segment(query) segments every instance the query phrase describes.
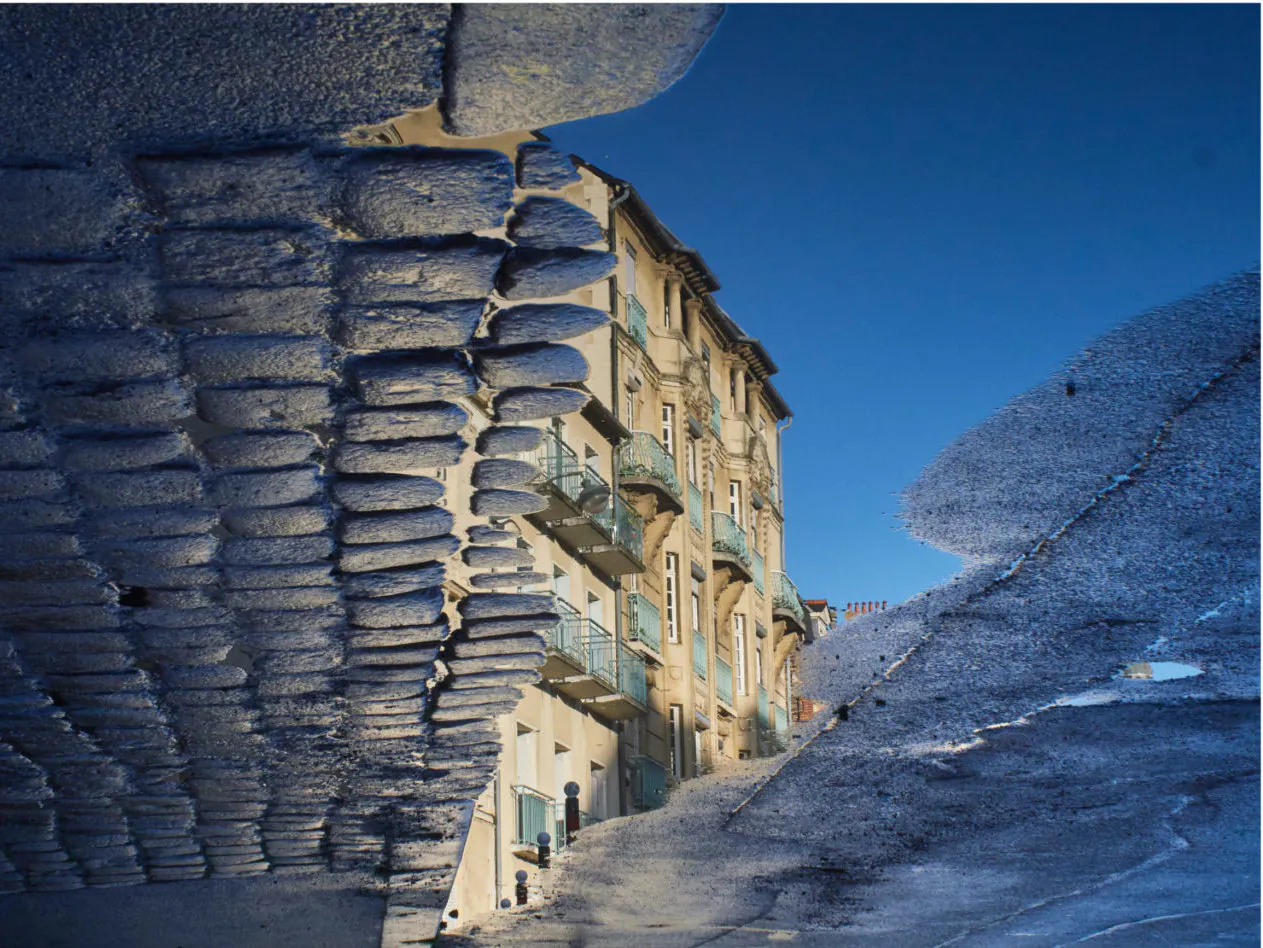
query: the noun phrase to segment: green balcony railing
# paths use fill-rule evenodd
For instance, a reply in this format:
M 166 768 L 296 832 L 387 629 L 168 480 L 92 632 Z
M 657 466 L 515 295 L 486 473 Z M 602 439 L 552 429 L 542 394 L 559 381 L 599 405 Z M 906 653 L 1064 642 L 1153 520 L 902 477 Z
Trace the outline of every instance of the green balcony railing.
M 583 665 L 585 661 L 585 653 L 583 644 L 585 619 L 570 604 L 560 599 L 556 599 L 557 610 L 561 615 L 561 619 L 547 634 L 547 646 L 564 654 L 577 663 Z
M 775 731 L 778 737 L 783 740 L 787 737 L 789 729 L 789 717 L 785 708 L 779 705 L 774 705 L 774 711 Z
M 717 698 L 730 706 L 733 704 L 733 670 L 730 664 L 716 657 L 716 680 L 715 685 Z
M 643 562 L 643 534 L 644 526 L 643 519 L 620 497 L 614 495 L 604 510 L 592 516 L 610 536 L 611 541 L 629 552 L 639 561 Z
M 590 674 L 603 680 L 613 688 L 618 688 L 618 644 L 611 633 L 594 620 L 585 617 L 563 600 L 557 600 L 557 610 L 561 615 L 561 619 L 547 635 L 547 646 L 564 654 Z
M 531 788 L 515 784 L 512 788 L 515 810 L 514 833 L 514 845 L 536 846 L 538 834 L 543 831 L 555 836 L 556 825 L 553 816 L 555 800 Z
M 773 608 L 786 610 L 792 613 L 800 624 L 805 626 L 806 618 L 804 608 L 796 586 L 783 571 L 775 571 L 773 585 Z
M 712 511 L 712 547 L 714 551 L 731 555 L 748 566 L 751 562 L 750 555 L 745 533 L 730 515 L 719 511 Z
M 648 706 L 648 690 L 646 668 L 645 662 L 643 657 L 629 649 L 626 645 L 622 645 L 619 657 L 619 690 L 644 705 Z
M 700 532 L 704 531 L 704 515 L 702 493 L 697 485 L 689 483 L 688 490 L 689 519 L 692 526 Z
M 770 729 L 771 724 L 769 706 L 769 698 L 767 690 L 763 686 L 759 686 L 757 690 L 757 722 L 760 729 L 764 731 Z
M 648 334 L 647 329 L 647 314 L 645 308 L 634 295 L 629 293 L 625 297 L 627 325 L 628 331 L 638 344 L 647 351 Z
M 765 576 L 766 572 L 765 559 L 763 555 L 757 551 L 753 551 L 751 556 L 752 564 L 753 584 L 756 591 L 759 595 L 765 594 Z
M 661 654 L 661 615 L 658 607 L 640 593 L 629 593 L 628 598 L 628 636 L 633 640 L 642 642 Z
M 696 675 L 705 681 L 708 676 L 708 664 L 707 643 L 704 635 L 698 631 L 693 632 L 693 666 Z
M 584 486 L 584 467 L 573 450 L 558 438 L 553 430 L 545 430 L 541 442 L 530 454 L 529 459 L 541 472 L 546 480 L 558 491 L 576 504 Z
M 712 409 L 710 421 L 710 427 L 714 434 L 718 436 L 722 434 L 722 416 L 721 412 L 720 401 L 717 396 L 712 395 Z
M 624 477 L 652 477 L 659 481 L 677 498 L 681 495 L 681 488 L 675 469 L 675 459 L 665 449 L 655 436 L 648 432 L 634 431 L 630 442 L 623 445 L 620 455 L 620 471 Z
M 667 785 L 666 769 L 660 764 L 649 757 L 640 756 L 631 758 L 629 762 L 632 770 L 632 801 L 635 808 L 641 810 L 658 808 L 665 802 Z
M 604 681 L 613 688 L 618 688 L 618 644 L 611 633 L 594 620 L 589 618 L 583 620 L 585 627 L 584 640 L 585 668 L 588 673 Z

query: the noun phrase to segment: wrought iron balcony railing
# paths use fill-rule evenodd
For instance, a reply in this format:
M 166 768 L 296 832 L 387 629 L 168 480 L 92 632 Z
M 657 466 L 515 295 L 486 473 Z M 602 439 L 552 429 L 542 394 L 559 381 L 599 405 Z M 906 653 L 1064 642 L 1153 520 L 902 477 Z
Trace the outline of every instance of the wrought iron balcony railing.
M 756 591 L 759 595 L 764 595 L 765 591 L 765 578 L 766 572 L 765 559 L 763 555 L 757 551 L 753 551 L 751 556 L 752 562 L 753 585 Z
M 708 658 L 706 637 L 699 631 L 693 631 L 693 665 L 695 674 L 703 680 L 708 679 Z
M 568 603 L 559 599 L 556 606 L 561 618 L 547 635 L 547 646 L 564 654 L 587 673 L 602 679 L 612 688 L 618 688 L 617 660 L 618 656 L 617 645 L 612 634 L 605 629 L 595 620 L 584 617 Z
M 805 625 L 806 617 L 802 601 L 796 586 L 783 571 L 775 571 L 773 586 L 773 608 L 790 611 L 801 625 Z
M 585 621 L 581 614 L 563 599 L 556 599 L 556 605 L 561 617 L 558 622 L 546 635 L 547 646 L 562 653 L 580 665 L 584 664 L 585 655 L 583 643 Z
M 718 436 L 722 434 L 722 416 L 721 412 L 720 401 L 718 396 L 712 395 L 712 409 L 710 421 L 710 427 L 714 434 Z
M 623 644 L 620 648 L 619 663 L 619 688 L 622 692 L 644 705 L 648 705 L 648 688 L 645 662 L 643 657 L 630 649 Z
M 704 529 L 704 514 L 702 494 L 698 486 L 689 482 L 688 489 L 689 523 L 701 533 Z
M 629 593 L 628 598 L 628 634 L 630 639 L 642 642 L 657 652 L 661 653 L 661 616 L 659 608 L 644 596 L 638 593 Z
M 751 562 L 745 532 L 730 515 L 719 511 L 712 511 L 712 547 L 714 551 L 726 554 L 749 566 Z
M 625 477 L 651 477 L 659 481 L 678 499 L 681 494 L 681 488 L 675 469 L 675 459 L 665 449 L 655 436 L 650 433 L 642 431 L 633 431 L 632 440 L 621 448 L 620 461 L 620 472 Z
M 612 541 L 631 553 L 636 559 L 643 562 L 643 534 L 644 526 L 642 518 L 619 496 L 613 495 L 610 502 L 603 511 L 592 516 L 606 531 L 610 536 Z
M 716 695 L 719 700 L 730 706 L 733 704 L 733 674 L 732 665 L 717 657 L 715 663 L 716 673 Z
M 554 836 L 556 827 L 553 815 L 555 800 L 527 786 L 516 785 L 511 788 L 514 801 L 515 815 L 513 844 L 536 847 L 538 834 L 545 831 Z
M 627 328 L 629 333 L 641 347 L 647 351 L 648 334 L 647 329 L 647 314 L 645 308 L 633 294 L 628 293 L 625 297 Z

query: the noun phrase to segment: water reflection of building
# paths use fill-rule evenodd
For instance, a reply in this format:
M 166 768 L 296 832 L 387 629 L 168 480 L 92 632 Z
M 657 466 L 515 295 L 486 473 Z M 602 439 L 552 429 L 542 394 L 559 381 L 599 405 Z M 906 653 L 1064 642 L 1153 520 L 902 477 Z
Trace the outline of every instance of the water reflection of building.
M 593 397 L 579 413 L 554 419 L 539 447 L 519 456 L 540 470 L 532 486 L 544 499 L 535 513 L 503 518 L 505 591 L 554 593 L 563 619 L 549 631 L 541 681 L 499 720 L 503 750 L 496 781 L 479 799 L 448 909 L 449 928 L 513 899 L 515 873 L 524 869 L 533 882 L 537 835 L 547 831 L 555 850 L 564 846 L 564 786 L 577 782 L 583 822 L 658 808 L 672 785 L 742 758 L 770 755 L 785 746 L 796 709 L 796 656 L 800 645 L 833 628 L 837 613 L 823 600 L 804 601 L 786 571 L 780 437 L 792 414 L 769 378 L 778 370 L 766 350 L 719 307 L 712 294 L 720 285 L 697 252 L 682 245 L 627 183 L 583 163 L 560 194 L 604 224 L 603 245 L 619 257 L 611 279 L 560 300 L 610 313 L 612 322 L 568 341 L 583 353 L 591 369 L 583 389 Z M 448 471 L 450 510 L 468 510 L 470 471 Z M 485 405 L 466 404 L 475 430 L 491 423 Z M 521 569 L 524 583 L 515 587 L 511 571 Z

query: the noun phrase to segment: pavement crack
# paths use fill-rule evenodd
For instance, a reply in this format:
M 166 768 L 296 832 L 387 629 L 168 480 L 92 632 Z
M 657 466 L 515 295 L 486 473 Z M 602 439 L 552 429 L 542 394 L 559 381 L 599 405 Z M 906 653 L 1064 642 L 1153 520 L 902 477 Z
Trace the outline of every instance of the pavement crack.
M 1143 918 L 1128 922 L 1116 924 L 1107 928 L 1097 931 L 1071 942 L 1065 942 L 1061 943 L 1053 948 L 1063 948 L 1067 945 L 1079 944 L 1118 932 L 1141 926 L 1164 921 L 1175 920 L 1208 915 L 1226 913 L 1260 908 L 1262 903 L 1256 902 L 1249 904 L 1217 909 L 1210 909 L 1192 912 L 1153 916 Z

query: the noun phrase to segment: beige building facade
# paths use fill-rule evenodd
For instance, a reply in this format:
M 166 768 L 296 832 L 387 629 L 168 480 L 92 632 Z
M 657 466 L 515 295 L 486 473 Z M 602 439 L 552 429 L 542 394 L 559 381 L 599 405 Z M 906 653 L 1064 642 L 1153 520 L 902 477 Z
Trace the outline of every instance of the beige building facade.
M 497 778 L 478 802 L 448 909 L 449 929 L 515 899 L 515 874 L 524 869 L 533 884 L 538 832 L 549 832 L 554 851 L 564 848 L 564 787 L 576 783 L 584 823 L 659 807 L 673 783 L 722 767 L 725 761 L 775 753 L 787 742 L 793 701 L 789 657 L 816 627 L 785 569 L 780 440 L 792 414 L 770 381 L 777 368 L 759 342 L 748 336 L 712 299 L 718 283 L 698 253 L 680 244 L 628 184 L 579 162 L 580 179 L 563 192 L 567 200 L 590 211 L 606 228 L 605 248 L 618 256 L 612 276 L 564 300 L 610 313 L 610 324 L 571 341 L 589 362 L 589 403 L 581 412 L 551 420 L 541 447 L 520 456 L 540 469 L 534 486 L 546 506 L 535 514 L 507 518 L 498 526 L 516 532 L 524 584 L 504 591 L 554 592 L 562 619 L 549 634 L 540 681 L 501 722 L 502 756 Z M 450 471 L 448 502 L 459 520 L 469 508 L 469 471 Z M 489 408 L 471 401 L 469 440 L 491 422 Z

